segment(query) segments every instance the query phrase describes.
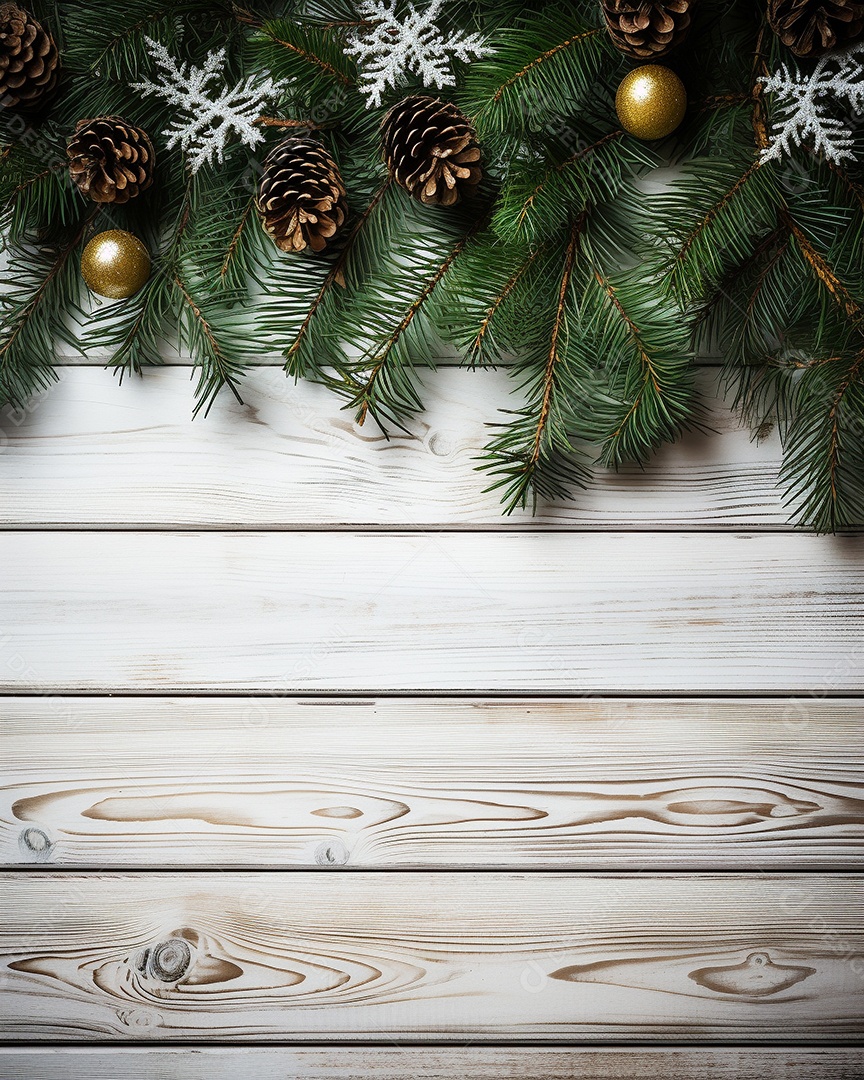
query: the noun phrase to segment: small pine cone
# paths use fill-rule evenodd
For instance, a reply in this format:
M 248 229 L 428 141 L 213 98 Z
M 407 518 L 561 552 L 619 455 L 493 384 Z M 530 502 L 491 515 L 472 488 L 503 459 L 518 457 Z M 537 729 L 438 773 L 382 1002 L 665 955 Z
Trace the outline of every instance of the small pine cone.
M 802 57 L 814 57 L 836 47 L 851 44 L 859 38 L 864 30 L 864 4 L 848 0 L 768 0 L 768 19 L 770 26 L 783 43 L 796 55 Z
M 2 3 L 0 7 L 0 104 L 20 112 L 36 111 L 44 104 L 56 87 L 59 74 L 59 53 L 53 37 L 27 12 L 13 3 Z
M 276 146 L 265 160 L 257 197 L 257 205 L 263 226 L 281 251 L 298 252 L 310 247 L 316 253 L 324 250 L 346 220 L 348 210 L 345 187 L 333 157 L 321 143 L 308 136 L 290 136 Z
M 67 147 L 70 175 L 81 192 L 97 203 L 124 204 L 148 188 L 153 180 L 155 161 L 153 146 L 145 131 L 116 116 L 105 116 L 94 119 L 80 121 Z
M 613 42 L 620 51 L 631 57 L 641 59 L 658 59 L 664 57 L 681 43 L 689 32 L 693 7 L 698 0 L 606 0 L 600 0 L 608 32 Z
M 482 177 L 480 162 L 481 154 L 476 135 L 468 119 L 455 105 L 430 96 L 416 95 L 407 98 L 390 110 L 382 123 L 382 137 L 385 161 L 392 177 L 416 199 L 426 204 L 454 205 L 461 197 L 473 194 Z

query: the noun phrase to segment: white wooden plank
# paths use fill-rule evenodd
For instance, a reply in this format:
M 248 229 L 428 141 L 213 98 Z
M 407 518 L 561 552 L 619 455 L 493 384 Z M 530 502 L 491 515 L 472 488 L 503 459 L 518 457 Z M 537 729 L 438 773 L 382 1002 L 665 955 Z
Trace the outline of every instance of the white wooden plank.
M 0 995 L 0 1018 L 9 1039 L 188 1039 L 321 1041 L 324 1037 L 370 1041 L 440 1039 L 561 1041 L 579 1039 L 808 1042 L 814 1039 L 848 1041 L 864 1035 L 864 929 L 860 917 L 863 877 L 681 876 L 595 877 L 569 874 L 371 873 L 48 875 L 0 874 L 0 954 L 6 978 Z
M 544 1080 L 723 1080 L 859 1080 L 864 1072 L 864 1052 L 854 1048 L 648 1048 L 464 1047 L 294 1047 L 290 1048 L 154 1047 L 71 1048 L 39 1050 L 8 1048 L 0 1052 L 0 1080 L 139 1080 L 155 1077 L 183 1080 L 375 1080 Z
M 13 571 L 0 595 L 0 688 L 10 692 L 68 690 L 414 691 L 639 692 L 766 692 L 823 694 L 861 691 L 864 636 L 861 540 L 834 541 L 805 534 L 736 535 L 580 533 L 234 533 L 22 532 L 0 534 L 0 564 Z
M 763 870 L 860 866 L 864 845 L 864 701 L 548 700 L 373 700 L 29 697 L 0 700 L 4 765 L 0 801 L 0 859 L 8 865 L 90 867 L 324 866 L 373 867 L 713 868 Z
M 583 527 L 639 526 L 704 528 L 783 527 L 789 516 L 776 485 L 780 454 L 776 437 L 755 444 L 724 403 L 714 400 L 709 418 L 716 435 L 694 435 L 658 454 L 643 470 L 631 466 L 618 473 L 600 469 L 589 491 L 576 493 L 574 501 L 541 506 L 535 519 L 528 510 L 503 519 L 498 494 L 482 492 L 489 481 L 474 470 L 499 409 L 516 407 L 507 372 L 443 370 L 427 377 L 426 410 L 414 425 L 413 438 L 396 432 L 389 442 L 371 425 L 358 429 L 330 391 L 307 383 L 295 385 L 278 369 L 257 369 L 245 380 L 245 408 L 227 395 L 219 400 L 208 417 L 192 421 L 189 369 L 156 369 L 119 387 L 111 373 L 92 368 L 60 368 L 61 382 L 34 400 L 28 411 L 0 411 L 0 525 L 142 524 L 202 526 L 340 524 L 487 526 L 498 528 L 547 523 Z M 706 373 L 700 381 L 710 401 L 715 377 Z

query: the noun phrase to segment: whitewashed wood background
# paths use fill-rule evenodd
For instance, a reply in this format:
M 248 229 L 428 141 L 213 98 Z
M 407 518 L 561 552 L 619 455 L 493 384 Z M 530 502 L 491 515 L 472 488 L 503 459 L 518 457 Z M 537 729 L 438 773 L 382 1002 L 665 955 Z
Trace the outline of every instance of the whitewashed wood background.
M 411 437 L 358 429 L 323 389 L 290 383 L 274 365 L 250 373 L 243 408 L 226 398 L 193 424 L 188 366 L 173 364 L 121 386 L 96 365 L 65 365 L 58 383 L 25 410 L 0 412 L 0 711 L 2 715 L 0 1080 L 379 1078 L 612 1078 L 862 1080 L 864 1021 L 864 537 L 815 537 L 791 530 L 775 484 L 780 454 L 774 437 L 755 444 L 716 400 L 713 437 L 694 435 L 640 469 L 604 476 L 574 501 L 503 519 L 474 467 L 498 408 L 511 406 L 507 373 L 445 369 L 426 377 L 428 408 Z M 710 396 L 717 371 L 699 374 Z

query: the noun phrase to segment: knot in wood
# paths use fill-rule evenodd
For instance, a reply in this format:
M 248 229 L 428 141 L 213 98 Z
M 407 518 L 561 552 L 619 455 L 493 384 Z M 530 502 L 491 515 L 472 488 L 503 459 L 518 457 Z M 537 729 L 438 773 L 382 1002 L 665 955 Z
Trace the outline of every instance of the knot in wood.
M 349 853 L 344 843 L 339 838 L 319 844 L 315 852 L 315 859 L 319 866 L 336 867 L 345 865 L 349 859 Z
M 19 846 L 23 853 L 32 858 L 40 859 L 48 859 L 53 845 L 48 835 L 41 829 L 31 826 L 22 830 L 19 836 Z
M 151 948 L 144 959 L 144 965 L 148 976 L 164 982 L 175 982 L 182 978 L 188 970 L 191 963 L 192 956 L 189 944 L 181 938 L 173 937 Z

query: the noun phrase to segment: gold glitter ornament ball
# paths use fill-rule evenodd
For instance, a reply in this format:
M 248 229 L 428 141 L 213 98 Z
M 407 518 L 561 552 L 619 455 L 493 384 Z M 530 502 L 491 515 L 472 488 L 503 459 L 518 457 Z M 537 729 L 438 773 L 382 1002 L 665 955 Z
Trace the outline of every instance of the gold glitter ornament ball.
M 151 272 L 151 260 L 146 247 L 136 236 L 124 230 L 108 230 L 93 237 L 87 244 L 81 257 L 81 273 L 89 289 L 100 296 L 112 299 L 124 299 L 132 296 L 145 284 Z
M 632 69 L 621 82 L 616 94 L 616 111 L 622 128 L 639 139 L 649 141 L 666 137 L 680 125 L 685 113 L 687 102 L 686 90 L 681 80 L 673 71 L 663 65 L 649 64 Z

